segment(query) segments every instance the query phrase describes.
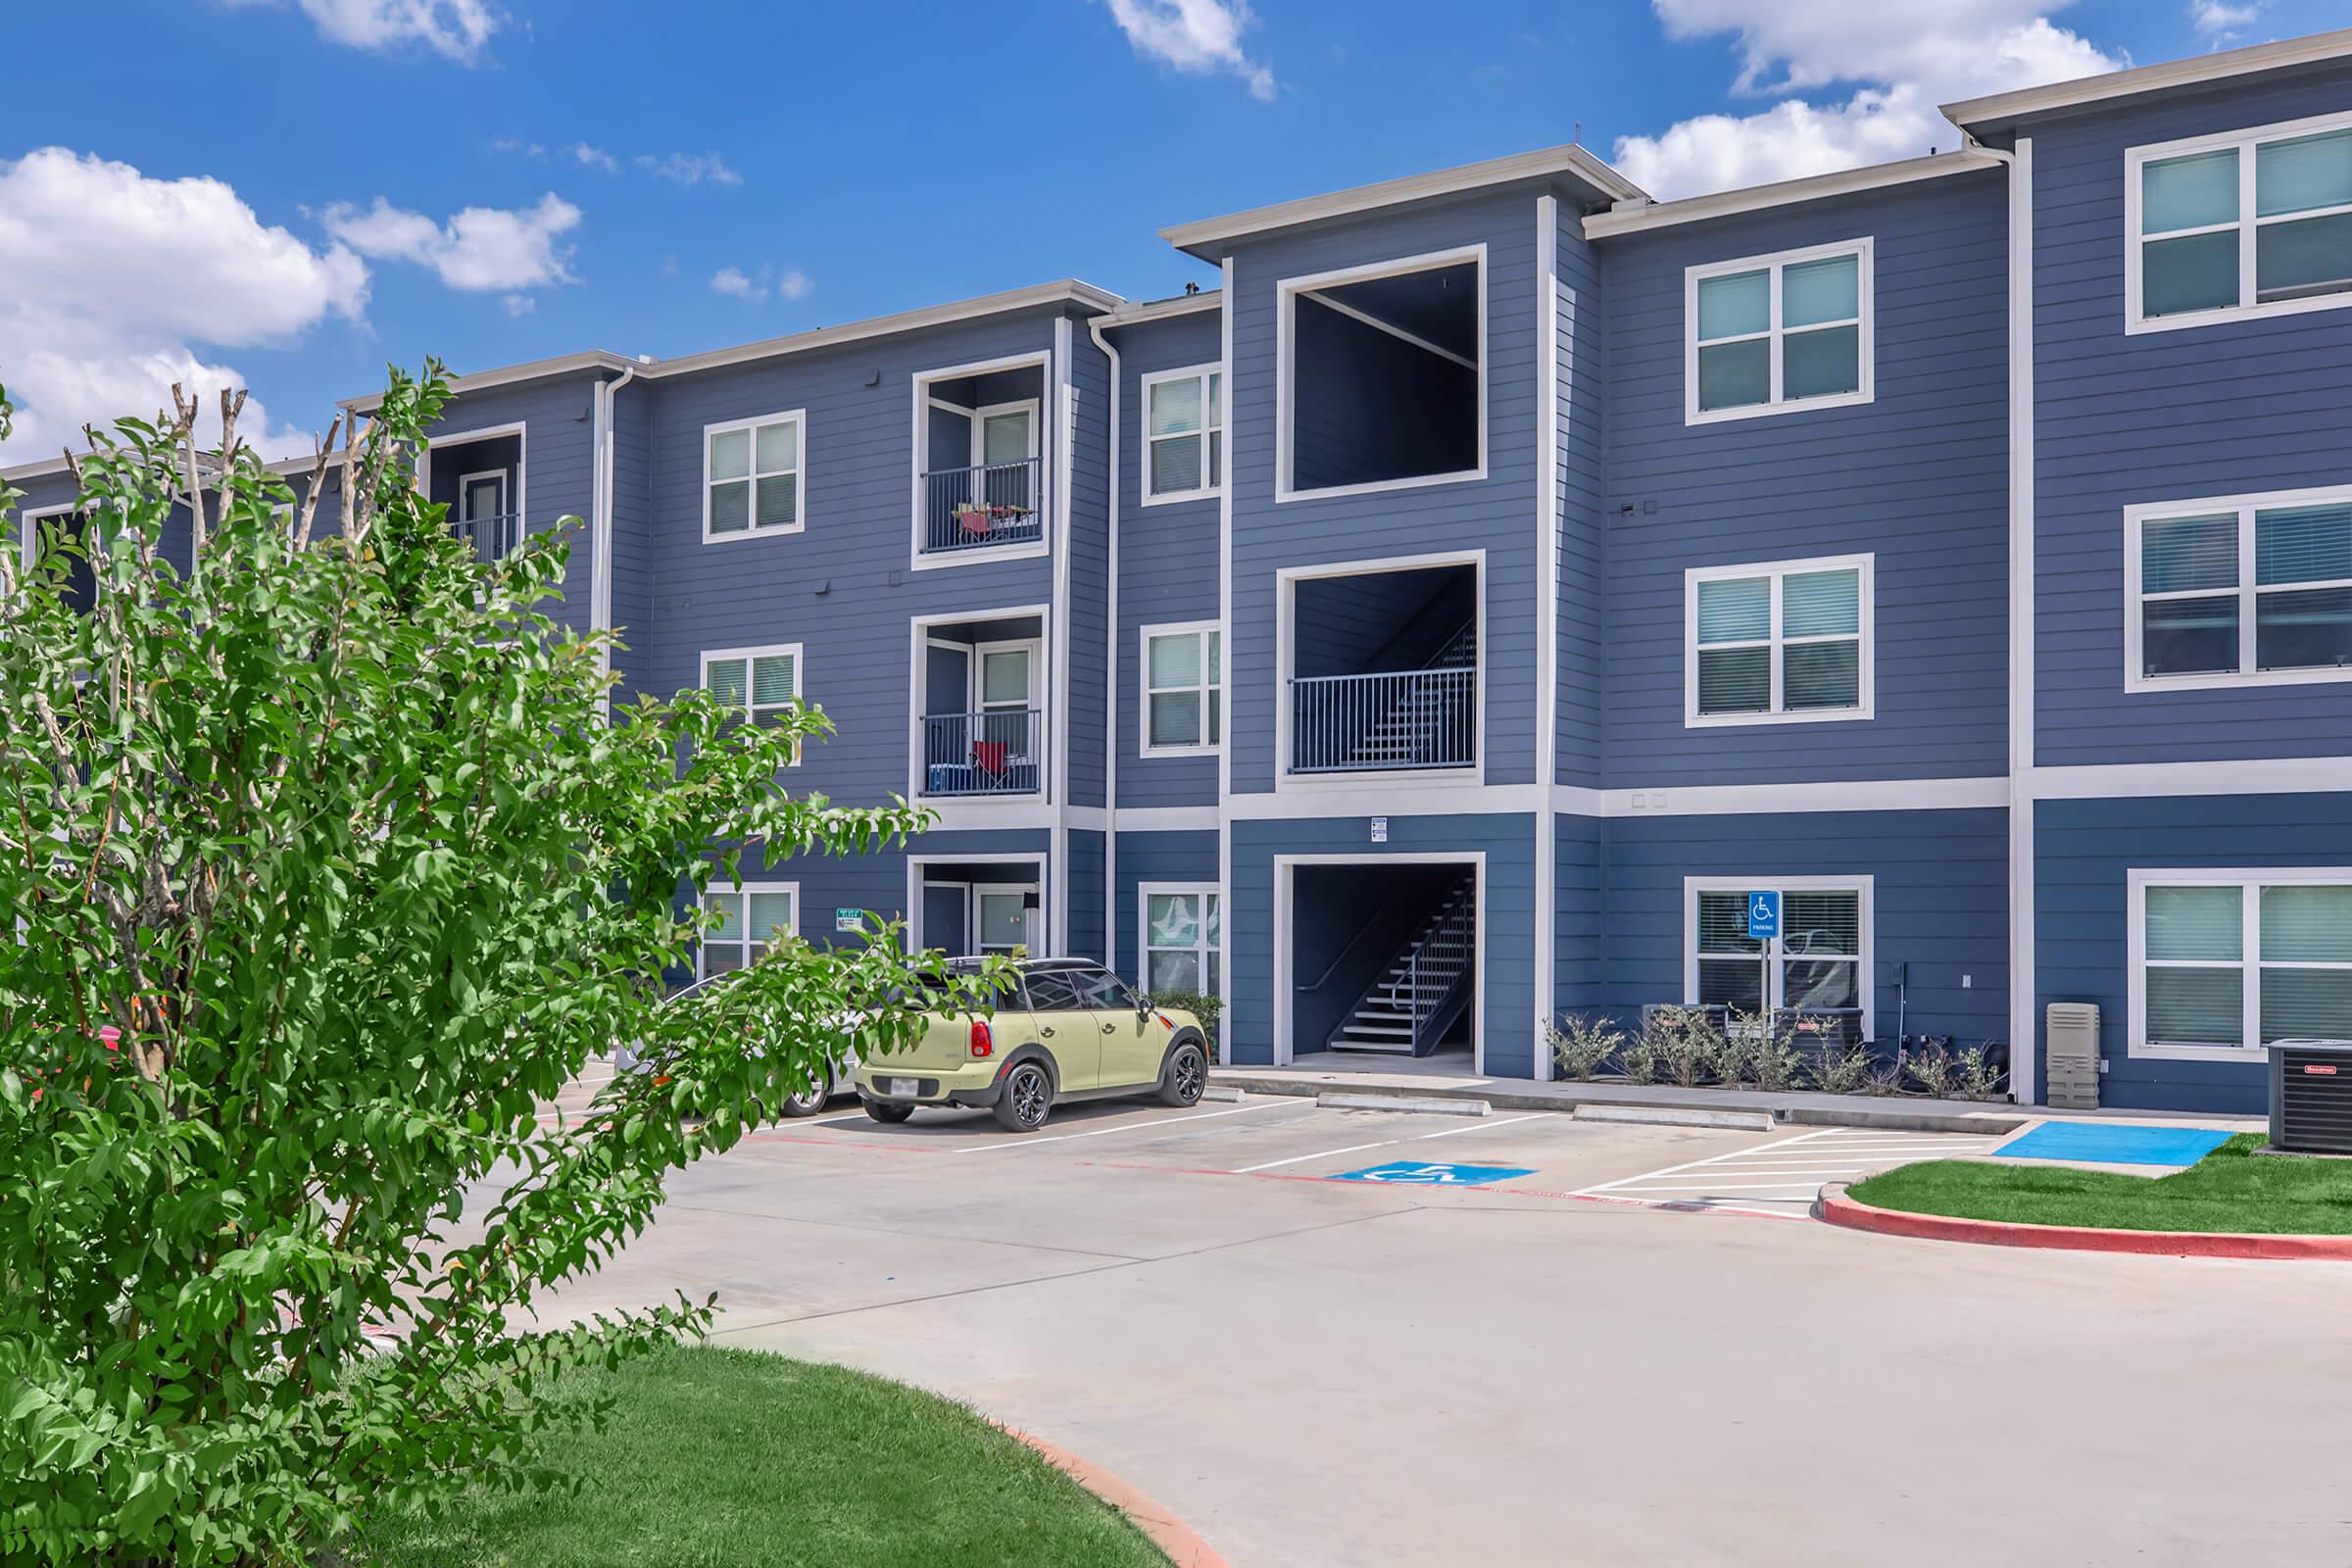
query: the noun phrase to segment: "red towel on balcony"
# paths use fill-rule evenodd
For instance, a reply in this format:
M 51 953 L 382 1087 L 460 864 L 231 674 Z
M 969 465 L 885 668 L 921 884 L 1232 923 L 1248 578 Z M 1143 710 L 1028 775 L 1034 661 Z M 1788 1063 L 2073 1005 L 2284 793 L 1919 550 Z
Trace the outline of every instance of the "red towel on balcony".
M 981 741 L 973 743 L 971 750 L 973 765 L 983 771 L 993 774 L 1003 774 L 1007 760 L 1008 743 L 1002 741 Z

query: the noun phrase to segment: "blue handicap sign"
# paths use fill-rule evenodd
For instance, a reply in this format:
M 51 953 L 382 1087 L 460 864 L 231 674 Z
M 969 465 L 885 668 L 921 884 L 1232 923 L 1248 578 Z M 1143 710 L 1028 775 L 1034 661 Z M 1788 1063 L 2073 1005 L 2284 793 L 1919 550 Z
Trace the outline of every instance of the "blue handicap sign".
M 1779 891 L 1753 891 L 1747 894 L 1747 937 L 1752 940 L 1774 940 L 1781 936 L 1782 897 Z
M 1482 1185 L 1535 1174 L 1534 1169 L 1408 1161 L 1396 1161 L 1333 1176 L 1328 1179 L 1398 1185 L 1461 1187 Z

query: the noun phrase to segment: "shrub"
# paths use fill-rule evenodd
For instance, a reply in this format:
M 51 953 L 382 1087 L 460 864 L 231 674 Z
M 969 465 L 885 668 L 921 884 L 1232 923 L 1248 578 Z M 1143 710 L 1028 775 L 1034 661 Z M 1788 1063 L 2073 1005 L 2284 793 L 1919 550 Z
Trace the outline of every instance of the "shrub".
M 1873 1080 L 1873 1068 L 1868 1045 L 1860 1040 L 1847 1040 L 1841 1030 L 1835 1032 L 1825 1028 L 1809 1060 L 1805 1062 L 1804 1080 L 1809 1087 L 1826 1093 L 1851 1095 L 1869 1090 Z
M 1775 1011 L 1759 1016 L 1735 1012 L 1733 1031 L 1746 1042 L 1742 1063 L 1748 1079 L 1759 1089 L 1775 1092 L 1796 1088 L 1804 1063 L 1804 1055 L 1797 1043 L 1798 1019 L 1785 1011 Z
M 1642 1037 L 1650 1043 L 1655 1059 L 1666 1078 L 1680 1086 L 1694 1087 L 1704 1083 L 1720 1059 L 1724 1038 L 1704 1008 L 1666 1004 L 1649 1009 L 1642 1026 Z
M 2003 1098 L 2006 1071 L 1994 1063 L 1990 1042 L 1972 1047 L 1961 1053 L 1958 1059 L 1956 1092 L 1960 1098 L 1981 1101 L 1991 1101 Z
M 192 400 L 163 425 L 124 420 L 74 461 L 83 537 L 52 527 L 37 564 L 0 595 L 0 893 L 18 934 L 0 956 L 0 1559 L 12 1563 L 292 1562 L 319 1555 L 362 1505 L 431 1505 L 463 1483 L 526 1490 L 559 1482 L 534 1458 L 536 1434 L 600 1415 L 593 1402 L 553 1391 L 565 1365 L 614 1365 L 707 1328 L 711 1304 L 685 1300 L 547 1329 L 532 1318 L 548 1289 L 592 1270 L 651 1222 L 669 1171 L 731 1144 L 843 1047 L 882 1055 L 923 1027 L 917 1007 L 980 1000 L 937 960 L 902 958 L 891 927 L 840 951 L 780 938 L 734 981 L 665 1004 L 663 983 L 708 927 L 700 895 L 753 858 L 866 852 L 923 825 L 912 808 L 838 809 L 779 787 L 798 746 L 830 730 L 813 709 L 748 725 L 702 691 L 607 707 L 611 634 L 572 635 L 548 615 L 567 559 L 562 530 L 481 564 L 407 476 L 447 392 L 435 367 L 419 381 L 395 373 L 376 415 L 294 493 L 233 437 L 238 401 L 224 396 L 221 449 L 198 452 Z M 617 1077 L 578 1121 L 539 1120 L 546 1099 L 619 1043 L 662 1066 Z M 68 591 L 75 562 L 96 590 L 78 609 Z
M 1629 1084 L 1649 1085 L 1658 1082 L 1661 1068 L 1661 1058 L 1657 1041 L 1646 1023 L 1642 1032 L 1630 1038 L 1619 1048 L 1616 1059 L 1616 1068 L 1620 1077 Z
M 1222 1004 L 1221 999 L 1213 995 L 1200 992 L 1170 990 L 1151 993 L 1147 1000 L 1159 1006 L 1192 1012 L 1200 1021 L 1212 1060 L 1215 1054 Z
M 1948 1098 L 1960 1077 L 1960 1065 L 1947 1047 L 1938 1041 L 1927 1040 L 1917 1050 L 1907 1054 L 1904 1060 L 1911 1080 L 1923 1094 L 1931 1098 Z
M 1573 1013 L 1546 1025 L 1546 1033 L 1559 1079 L 1579 1081 L 1592 1079 L 1626 1043 L 1627 1037 L 1612 1018 L 1604 1014 Z

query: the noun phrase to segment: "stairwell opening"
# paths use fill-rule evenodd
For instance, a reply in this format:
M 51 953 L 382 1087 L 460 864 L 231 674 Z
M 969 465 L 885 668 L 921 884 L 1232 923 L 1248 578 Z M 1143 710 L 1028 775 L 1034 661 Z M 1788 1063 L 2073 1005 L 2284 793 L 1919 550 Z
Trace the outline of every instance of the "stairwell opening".
M 1473 1069 L 1480 954 L 1478 867 L 1474 861 L 1368 860 L 1290 865 L 1289 929 L 1277 938 L 1288 945 L 1288 1045 L 1293 1061 L 1312 1054 L 1331 1066 L 1392 1069 L 1403 1061 Z

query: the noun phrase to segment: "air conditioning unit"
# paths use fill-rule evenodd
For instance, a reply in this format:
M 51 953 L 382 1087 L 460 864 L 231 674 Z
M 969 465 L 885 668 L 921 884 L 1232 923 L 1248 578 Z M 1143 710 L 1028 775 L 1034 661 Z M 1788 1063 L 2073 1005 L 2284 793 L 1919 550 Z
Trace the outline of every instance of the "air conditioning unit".
M 2352 1154 L 2352 1040 L 2284 1040 L 2269 1046 L 2270 1142 L 2277 1149 L 2303 1152 Z
M 2053 1002 L 2045 1009 L 2044 1102 L 2054 1108 L 2090 1109 L 2098 1106 L 2100 1009 L 2096 1004 Z

